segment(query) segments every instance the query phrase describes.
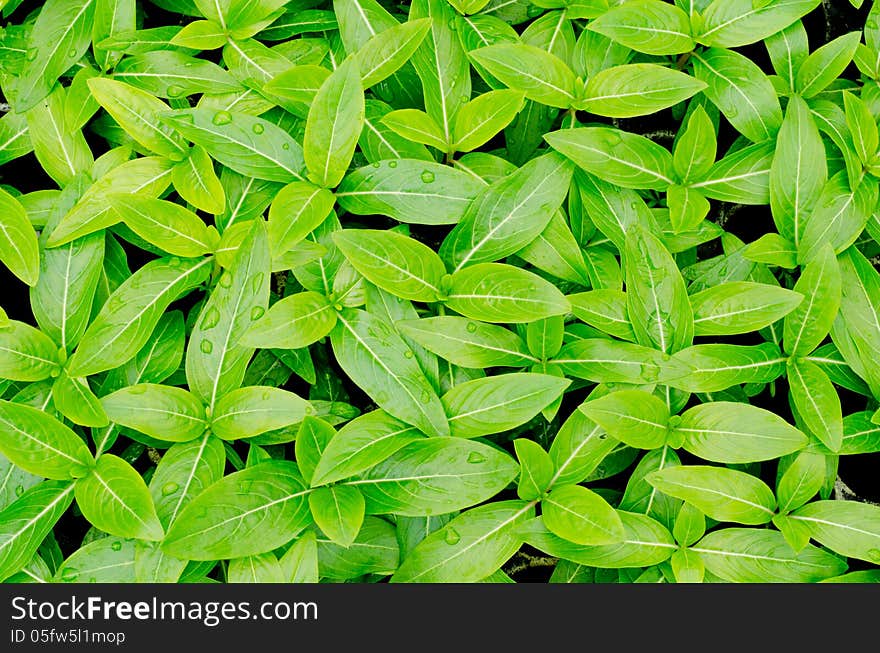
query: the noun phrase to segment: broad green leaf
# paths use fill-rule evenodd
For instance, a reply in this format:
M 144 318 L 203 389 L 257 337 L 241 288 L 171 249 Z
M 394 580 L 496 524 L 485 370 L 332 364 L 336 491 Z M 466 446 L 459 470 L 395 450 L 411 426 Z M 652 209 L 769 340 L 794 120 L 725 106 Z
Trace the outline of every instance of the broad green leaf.
M 803 451 L 797 455 L 778 480 L 776 490 L 780 514 L 785 514 L 800 507 L 814 497 L 823 485 L 826 468 L 825 457 L 820 454 Z
M 453 140 L 452 147 L 458 152 L 469 152 L 483 145 L 508 125 L 523 106 L 523 92 L 512 90 L 494 90 L 481 95 L 465 104 L 457 114 L 453 129 Z
M 767 523 L 773 516 L 776 506 L 776 501 L 772 490 L 761 480 L 747 473 L 727 468 L 701 465 L 684 465 L 653 472 L 646 477 L 650 484 L 665 494 L 679 498 L 696 507 L 707 516 L 718 521 L 753 525 Z
M 798 70 L 794 85 L 795 89 L 802 98 L 811 98 L 823 91 L 830 84 L 842 74 L 845 69 L 851 62 L 861 38 L 861 32 L 851 32 L 830 41 L 813 52 L 801 65 Z
M 530 263 L 537 268 L 563 280 L 586 286 L 591 283 L 590 274 L 583 251 L 565 218 L 564 212 L 560 209 L 553 213 L 550 221 L 544 229 L 533 241 L 517 252 L 517 256 Z
M 435 147 L 444 152 L 449 148 L 441 128 L 429 114 L 418 109 L 409 108 L 396 110 L 386 114 L 381 120 L 382 124 L 389 128 L 400 136 L 414 142 Z
M 695 39 L 702 44 L 720 47 L 736 47 L 759 41 L 785 28 L 814 9 L 820 4 L 820 0 L 785 0 L 781 2 L 754 2 L 750 0 L 715 0 L 703 14 L 702 26 Z
M 431 248 L 412 238 L 390 231 L 347 229 L 333 233 L 333 240 L 356 270 L 373 283 L 398 297 L 416 301 L 433 302 L 438 300 L 441 280 L 446 272 L 443 262 Z
M 551 485 L 553 480 L 555 471 L 554 462 L 546 451 L 535 441 L 524 438 L 518 438 L 513 442 L 517 458 L 520 464 L 520 474 L 517 489 L 517 496 L 522 499 L 527 500 L 539 499 Z
M 297 583 L 317 583 L 319 579 L 319 568 L 316 536 L 313 531 L 307 531 L 293 543 L 279 560 L 282 570 L 284 582 Z
M 541 502 L 543 521 L 548 530 L 557 536 L 576 544 L 595 546 L 617 544 L 625 539 L 626 531 L 619 515 L 601 496 L 583 486 L 575 485 L 562 485 L 554 488 Z
M 135 141 L 156 154 L 168 157 L 178 162 L 186 157 L 186 143 L 180 135 L 160 122 L 159 117 L 169 110 L 169 106 L 151 94 L 138 88 L 114 79 L 102 78 L 94 78 L 87 81 L 92 95 L 98 102 Z
M 213 410 L 220 396 L 241 386 L 247 364 L 254 350 L 238 342 L 252 323 L 264 315 L 268 304 L 270 267 L 270 257 L 267 231 L 263 219 L 256 219 L 250 226 L 248 233 L 229 269 L 223 273 L 201 310 L 187 347 L 186 358 L 186 377 L 191 390 Z
M 30 32 L 27 43 L 27 54 L 18 78 L 13 86 L 14 104 L 17 112 L 22 113 L 34 106 L 48 95 L 58 78 L 84 55 L 91 43 L 91 29 L 96 4 L 95 0 L 49 0 L 43 4 Z
M 666 149 L 643 136 L 607 127 L 585 127 L 551 132 L 543 136 L 552 148 L 569 158 L 584 170 L 608 182 L 627 188 L 664 190 L 673 183 L 673 172 L 672 157 Z
M 230 560 L 227 572 L 227 583 L 283 583 L 283 573 L 279 561 L 272 552 L 253 556 L 240 557 Z
M 242 336 L 239 342 L 242 346 L 265 348 L 298 349 L 307 346 L 327 335 L 336 324 L 336 314 L 333 307 L 324 296 L 314 292 L 306 292 L 288 296 L 272 305 L 266 314 L 251 326 Z
M 332 193 L 309 183 L 296 181 L 285 186 L 274 196 L 269 211 L 268 229 L 271 248 L 276 255 L 288 252 L 327 218 L 333 208 L 334 200 Z
M 629 476 L 624 493 L 617 506 L 619 510 L 641 513 L 658 521 L 668 529 L 673 530 L 682 508 L 682 501 L 660 491 L 649 483 L 648 476 L 654 472 L 681 465 L 681 461 L 673 446 L 666 444 L 643 455 Z
M 880 554 L 880 508 L 870 504 L 854 501 L 822 500 L 809 503 L 791 514 L 791 519 L 804 523 L 809 527 L 813 539 L 840 555 L 876 563 Z
M 508 87 L 523 93 L 527 99 L 549 106 L 565 109 L 571 106 L 576 100 L 576 78 L 574 72 L 558 57 L 540 48 L 520 43 L 499 43 L 474 50 L 468 53 L 469 57 Z
M 730 582 L 751 583 L 800 583 L 815 582 L 842 573 L 846 568 L 846 563 L 839 558 L 819 548 L 810 546 L 796 553 L 786 541 L 782 534 L 772 530 L 748 528 L 728 528 L 711 532 L 689 549 L 699 555 L 708 571 Z
M 659 350 L 630 343 L 603 338 L 586 338 L 566 344 L 556 357 L 550 362 L 561 366 L 566 375 L 602 383 L 631 383 L 640 384 L 655 383 L 659 378 L 664 356 Z
M 557 354 L 561 349 L 564 339 L 564 316 L 555 316 L 550 318 L 546 318 L 529 323 L 526 327 L 526 340 L 529 351 L 540 360 L 548 360 Z
M 684 546 L 690 546 L 703 537 L 706 531 L 706 522 L 704 514 L 694 506 L 685 502 L 681 507 L 674 525 L 673 534 L 677 542 Z
M 790 398 L 807 431 L 814 435 L 833 452 L 837 452 L 841 447 L 843 438 L 843 427 L 841 403 L 836 391 L 827 375 L 815 364 L 807 360 L 794 358 L 789 361 L 787 372 L 790 390 Z
M 98 529 L 120 537 L 156 541 L 164 538 L 164 532 L 148 489 L 140 474 L 127 462 L 111 454 L 103 454 L 86 476 L 76 480 L 75 493 L 78 506 L 87 520 Z
M 197 438 L 203 434 L 207 427 L 204 407 L 198 399 L 185 389 L 149 383 L 140 383 L 123 388 L 102 398 L 101 403 L 111 420 L 116 423 L 136 430 L 159 440 L 175 442 L 186 442 Z
M 670 564 L 672 568 L 676 583 L 698 583 L 703 582 L 705 571 L 705 566 L 700 557 L 686 549 L 682 549 L 674 553 L 670 560 Z
M 774 89 L 770 81 L 757 65 L 748 58 L 734 51 L 720 48 L 710 48 L 694 55 L 695 62 L 694 75 L 708 85 L 703 91 L 738 131 L 754 142 L 759 143 L 776 136 L 783 121 L 782 111 Z
M 719 392 L 739 384 L 749 384 L 768 383 L 785 374 L 787 358 L 783 356 L 778 345 L 771 343 L 764 343 L 760 345 L 702 344 L 686 348 L 673 355 L 673 359 L 678 364 L 674 367 L 665 368 L 660 380 L 676 388 L 690 392 Z
M 640 390 L 620 390 L 583 403 L 579 409 L 614 438 L 636 448 L 653 449 L 660 447 L 665 443 L 667 435 L 667 424 L 669 420 L 669 410 L 665 402 L 655 396 Z
M 306 416 L 302 421 L 295 440 L 295 457 L 301 473 L 306 483 L 312 486 L 312 479 L 316 468 L 326 448 L 337 432 L 332 425 L 318 417 Z
M 229 392 L 219 398 L 212 413 L 210 425 L 212 433 L 225 440 L 231 440 L 253 437 L 268 431 L 275 430 L 301 422 L 304 416 L 314 411 L 308 402 L 292 392 L 278 388 L 266 386 L 248 386 Z
M 364 97 L 356 60 L 350 59 L 340 65 L 324 82 L 318 91 L 311 105 L 306 123 L 303 147 L 304 159 L 309 172 L 309 178 L 322 187 L 333 188 L 341 182 L 352 158 L 363 126 L 365 112 Z
M 826 244 L 812 262 L 806 266 L 794 287 L 794 291 L 802 294 L 805 298 L 798 306 L 785 316 L 783 340 L 785 352 L 794 356 L 802 356 L 810 353 L 825 339 L 834 322 L 841 304 L 842 284 L 840 269 L 836 258 L 830 246 Z
M 691 188 L 696 188 L 708 198 L 750 205 L 769 204 L 769 183 L 775 143 L 767 142 L 747 147 L 726 155 L 712 167 L 702 180 L 691 184 Z
M 682 54 L 691 51 L 696 45 L 691 35 L 691 25 L 688 15 L 678 7 L 658 0 L 635 0 L 618 6 L 611 9 L 589 23 L 589 29 L 602 34 L 613 40 L 639 52 L 656 55 Z
M 411 442 L 421 439 L 423 435 L 415 428 L 398 421 L 383 411 L 372 411 L 354 419 L 338 431 L 326 445 L 316 466 L 311 481 L 312 486 L 324 485 L 354 476 L 375 466 Z
M 748 281 L 723 283 L 691 295 L 690 300 L 694 313 L 694 336 L 729 335 L 759 330 L 774 323 L 792 311 L 803 301 L 804 297 L 799 293 L 768 284 L 762 284 Z
M 14 274 L 21 280 L 31 286 L 36 286 L 40 273 L 40 257 L 36 233 L 30 223 L 25 209 L 17 199 L 4 190 L 0 188 L 0 260 Z
M 242 91 L 242 86 L 230 73 L 213 62 L 195 57 L 180 51 L 151 49 L 135 53 L 130 46 L 127 50 L 131 56 L 126 57 L 115 66 L 113 73 L 114 79 L 120 80 L 137 87 L 158 97 L 172 100 L 200 93 L 212 94 Z M 182 31 L 175 36 L 174 40 L 181 38 Z M 188 29 L 191 23 L 183 29 Z
M 792 243 L 778 234 L 774 232 L 765 235 L 746 246 L 744 256 L 751 261 L 791 269 L 797 267 L 797 250 Z
M 386 159 L 416 159 L 433 163 L 433 158 L 426 147 L 401 136 L 384 124 L 382 119 L 393 111 L 390 106 L 380 101 L 373 99 L 367 99 L 365 103 L 365 119 L 364 128 L 359 141 L 359 146 L 367 161 L 371 163 L 378 163 Z
M 618 444 L 616 440 L 609 437 L 601 427 L 593 422 L 581 411 L 575 409 L 562 425 L 551 443 L 549 454 L 555 466 L 555 471 L 547 487 L 572 483 L 579 483 L 590 476 L 605 458 Z
M 863 163 L 867 163 L 874 157 L 880 145 L 880 135 L 878 135 L 878 126 L 868 104 L 848 91 L 843 94 L 846 120 L 856 152 Z
M 640 224 L 652 230 L 654 223 L 653 216 L 641 196 L 633 190 L 621 188 L 577 169 L 573 177 L 574 182 L 572 192 L 576 189 L 584 210 L 597 229 L 612 241 L 619 251 L 623 251 L 625 247 L 625 235 L 633 225 Z M 599 254 L 593 255 L 589 254 L 591 247 L 584 251 L 588 266 L 596 267 L 596 261 L 602 259 Z M 592 285 L 598 289 L 612 286 L 596 283 L 599 279 L 596 274 L 591 275 Z
M 612 67 L 602 71 L 589 79 L 583 95 L 576 103 L 576 107 L 597 115 L 619 118 L 625 118 L 652 114 L 677 104 L 707 88 L 707 83 L 681 72 L 650 63 L 639 63 Z
M 169 304 L 178 297 L 202 283 L 210 272 L 210 259 L 198 259 L 182 260 L 173 258 L 154 260 L 138 270 L 112 294 L 83 336 L 75 353 L 68 362 L 67 369 L 72 376 L 79 377 L 89 376 L 118 366 L 132 358 L 148 340 L 151 333 Z
M 197 20 L 187 24 L 173 36 L 169 43 L 172 45 L 199 50 L 212 50 L 222 47 L 227 43 L 227 36 L 224 28 L 213 20 Z
M 69 481 L 45 481 L 26 490 L 17 500 L 0 511 L 0 579 L 5 580 L 27 564 L 56 523 L 66 511 L 73 499 L 73 484 Z
M 466 508 L 492 498 L 518 475 L 519 467 L 509 454 L 479 442 L 460 438 L 434 437 L 413 441 L 347 484 L 358 488 L 366 498 L 368 514 L 394 513 L 399 515 L 416 516 L 443 514 Z
M 226 458 L 222 441 L 206 432 L 199 438 L 174 445 L 165 451 L 150 481 L 150 491 L 160 521 L 167 532 L 170 525 L 174 523 L 183 508 L 204 490 L 223 477 Z
M 555 212 L 562 204 L 569 187 L 573 167 L 568 160 L 554 152 L 534 159 L 515 172 L 493 183 L 474 199 L 459 223 L 445 239 L 439 251 L 440 255 L 455 272 L 462 270 L 465 266 L 498 260 L 516 252 L 536 238 L 545 228 Z
M 100 538 L 90 542 L 70 555 L 57 569 L 54 582 L 69 583 L 136 583 L 135 559 L 136 555 L 136 542 L 111 536 Z
M 161 120 L 172 127 L 189 140 L 203 147 L 218 162 L 245 176 L 271 181 L 286 183 L 296 180 L 304 181 L 305 163 L 302 147 L 282 128 L 262 118 L 223 110 L 215 111 L 201 108 L 179 110 L 161 115 Z
M 392 577 L 392 582 L 475 582 L 498 570 L 520 547 L 521 541 L 516 529 L 526 520 L 533 516 L 533 504 L 519 501 L 501 501 L 472 509 L 455 518 L 442 529 L 431 534 L 409 553 Z
M 726 401 L 717 401 L 692 407 L 683 413 L 679 422 L 671 427 L 671 434 L 684 436 L 683 449 L 709 461 L 734 464 L 769 460 L 801 450 L 807 443 L 806 436 L 777 415 L 760 407 Z
M 86 379 L 71 377 L 63 370 L 52 386 L 52 398 L 55 408 L 65 417 L 75 424 L 97 428 L 109 425 L 109 420 L 98 398 L 92 391 Z
M 497 263 L 479 263 L 460 270 L 451 276 L 449 292 L 446 302 L 448 307 L 466 317 L 487 322 L 518 323 L 567 313 L 570 308 L 568 301 L 556 287 L 533 273 L 509 265 Z
M 33 149 L 33 144 L 30 136 L 26 114 L 20 114 L 10 111 L 0 119 L 0 163 L 5 163 L 30 153 Z
M 684 182 L 700 180 L 708 173 L 715 161 L 717 150 L 717 139 L 715 127 L 711 119 L 702 106 L 697 105 L 688 118 L 685 129 L 678 137 L 673 152 L 673 159 L 674 169 L 679 178 Z
M 692 344 L 694 333 L 694 318 L 684 280 L 672 256 L 657 237 L 638 226 L 627 233 L 624 253 L 626 265 L 627 311 L 638 343 L 647 346 L 653 346 L 667 353 L 673 353 Z
M 355 487 L 343 485 L 316 488 L 309 496 L 309 504 L 311 513 L 316 524 L 329 539 L 340 546 L 349 547 L 354 541 L 363 524 L 365 507 L 365 500 L 360 491 Z
M 827 177 L 827 170 L 824 145 L 806 102 L 794 95 L 788 104 L 784 121 L 779 132 L 770 175 L 770 203 L 775 223 L 781 235 L 790 240 L 798 247 L 807 221 L 813 208 L 817 204 Z
M 398 566 L 401 553 L 393 525 L 383 519 L 367 516 L 360 531 L 352 544 L 346 548 L 331 541 L 324 536 L 318 536 L 317 543 L 318 569 L 322 578 L 337 581 L 342 581 L 361 578 L 368 574 L 390 575 Z
M 26 112 L 28 131 L 36 158 L 45 171 L 61 188 L 73 181 L 77 175 L 90 169 L 94 160 L 92 153 L 81 131 L 68 124 L 65 107 L 68 94 L 66 89 L 57 85 L 48 96 Z
M 587 546 L 575 544 L 558 537 L 549 531 L 541 518 L 529 521 L 520 531 L 523 538 L 530 545 L 552 556 L 593 567 L 612 569 L 646 567 L 661 563 L 670 558 L 678 547 L 667 529 L 658 522 L 641 514 L 624 511 L 617 511 L 624 530 L 623 540 L 611 544 Z
M 31 382 L 40 381 L 60 373 L 59 351 L 54 342 L 40 330 L 20 321 L 10 319 L 6 326 L 0 330 L 0 378 L 16 381 Z
M 433 22 L 431 18 L 427 17 L 408 21 L 402 24 L 387 28 L 374 35 L 360 47 L 354 56 L 364 89 L 369 88 L 383 81 L 398 70 L 410 59 L 427 35 Z
M 456 365 L 472 368 L 479 368 L 500 366 L 517 367 L 539 361 L 529 354 L 525 344 L 517 334 L 501 326 L 486 324 L 455 316 L 438 316 L 415 320 L 400 321 L 395 325 L 401 333 L 442 358 Z
M 477 379 L 459 384 L 449 390 L 441 399 L 449 419 L 451 435 L 469 438 L 507 431 L 525 423 L 558 398 L 569 384 L 570 380 L 546 374 L 524 373 L 511 373 Z
M 163 549 L 173 556 L 191 560 L 212 560 L 255 555 L 270 551 L 292 540 L 309 522 L 309 513 L 306 495 L 310 493 L 303 482 L 296 465 L 289 461 L 269 461 L 228 475 L 210 486 L 184 507 L 170 527 L 162 544 Z
M 628 318 L 625 293 L 619 290 L 605 289 L 599 289 L 568 296 L 572 309 L 572 313 L 587 324 L 607 334 L 629 341 L 634 341 L 635 337 L 632 326 Z
M 473 200 L 486 186 L 483 182 L 460 170 L 432 162 L 414 159 L 402 159 L 382 162 L 352 171 L 344 179 L 337 190 L 336 197 L 341 208 L 356 215 L 385 215 L 401 222 L 432 225 L 455 224 L 461 220 Z
M 42 477 L 58 480 L 68 480 L 84 476 L 94 464 L 94 459 L 82 439 L 72 430 L 44 411 L 27 405 L 0 400 L 0 451 L 13 463 L 24 470 Z
M 190 149 L 187 157 L 175 165 L 172 172 L 172 182 L 175 189 L 182 198 L 196 207 L 212 215 L 218 215 L 224 213 L 226 206 L 225 192 L 219 177 L 215 174 L 213 162 L 204 147 L 196 145 Z
M 393 416 L 415 426 L 428 435 L 449 435 L 449 425 L 440 400 L 414 359 L 411 351 L 389 323 L 362 310 L 347 309 L 338 314 L 337 323 L 330 334 L 334 354 L 344 372 L 381 407 Z
M 140 237 L 172 255 L 190 258 L 201 256 L 213 250 L 211 234 L 202 220 L 194 213 L 176 203 L 135 194 L 111 194 L 106 197 L 109 203 L 125 224 Z

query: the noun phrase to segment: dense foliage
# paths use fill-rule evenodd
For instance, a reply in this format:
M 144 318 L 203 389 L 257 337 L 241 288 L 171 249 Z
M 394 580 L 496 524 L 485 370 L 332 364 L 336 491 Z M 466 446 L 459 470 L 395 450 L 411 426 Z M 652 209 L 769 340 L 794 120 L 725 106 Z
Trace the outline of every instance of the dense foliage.
M 0 578 L 9 581 L 207 582 L 211 581 L 574 582 L 792 582 L 880 580 L 880 508 L 847 493 L 838 473 L 842 460 L 880 453 L 880 219 L 877 212 L 880 171 L 880 5 L 812 0 L 333 0 L 1 0 L 0 85 L 8 105 L 0 123 L 0 260 L 5 266 L 0 317 Z

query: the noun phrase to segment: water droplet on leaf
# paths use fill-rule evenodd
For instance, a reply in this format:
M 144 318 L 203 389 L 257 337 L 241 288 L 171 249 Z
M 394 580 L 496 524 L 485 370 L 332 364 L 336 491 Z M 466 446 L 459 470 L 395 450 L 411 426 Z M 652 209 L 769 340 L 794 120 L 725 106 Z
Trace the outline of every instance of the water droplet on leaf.
M 229 288 L 232 284 L 233 280 L 231 273 L 225 272 L 221 277 L 219 281 L 219 285 L 225 288 Z
M 63 570 L 61 576 L 61 580 L 65 582 L 74 582 L 77 578 L 79 573 L 78 569 L 72 567 L 68 567 Z
M 390 161 L 389 164 L 389 168 L 393 168 L 392 169 L 397 167 L 398 163 L 397 161 Z
M 215 307 L 211 307 L 205 314 L 201 324 L 200 328 L 205 330 L 210 329 L 214 327 L 218 324 L 220 318 L 220 314 L 219 310 Z
M 477 328 L 477 325 L 473 322 L 468 322 L 466 326 L 466 328 L 467 332 L 472 333 L 476 332 Z
M 262 134 L 264 131 L 264 127 L 263 125 L 259 123 L 255 123 L 252 128 L 252 131 L 256 134 Z
M 120 551 L 122 547 L 122 543 L 119 541 L 115 541 L 111 543 L 111 549 L 114 551 Z
M 435 176 L 433 172 L 426 170 L 421 173 L 421 180 L 425 183 L 433 183 L 435 179 Z
M 179 488 L 179 484 L 175 482 L 169 482 L 164 485 L 161 489 L 162 496 L 168 496 L 176 492 Z
M 459 534 L 454 528 L 448 527 L 446 531 L 444 539 L 445 542 L 450 545 L 454 545 L 458 543 L 461 539 Z
M 184 88 L 178 85 L 170 85 L 166 91 L 167 95 L 171 98 L 178 98 L 184 94 Z
M 473 464 L 478 464 L 486 462 L 486 457 L 482 454 L 477 451 L 470 453 L 467 459 L 467 462 Z
M 290 147 L 289 143 L 283 143 L 281 147 L 282 147 L 283 150 L 289 150 L 290 148 Z
M 206 339 L 201 341 L 200 345 L 200 349 L 202 353 L 209 354 L 213 351 L 213 343 Z
M 219 126 L 229 124 L 232 120 L 232 115 L 227 111 L 218 111 L 213 118 L 213 124 Z
M 412 350 L 407 349 L 404 353 L 405 358 L 409 359 L 413 358 L 414 354 L 413 354 Z
M 22 485 L 17 485 L 15 488 L 15 492 L 16 496 L 22 496 L 24 492 L 24 486 Z
M 258 306 L 251 309 L 250 315 L 251 321 L 255 321 L 261 318 L 265 313 L 265 309 Z

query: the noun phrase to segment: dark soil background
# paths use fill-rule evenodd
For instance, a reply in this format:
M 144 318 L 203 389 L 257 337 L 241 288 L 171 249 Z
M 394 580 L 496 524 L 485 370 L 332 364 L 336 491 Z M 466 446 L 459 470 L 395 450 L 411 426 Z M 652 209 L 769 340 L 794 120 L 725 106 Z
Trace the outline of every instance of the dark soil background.
M 862 29 L 870 2 L 857 11 L 846 0 L 828 0 L 804 19 L 812 50 L 838 36 Z M 880 503 L 880 453 L 840 457 L 839 476 L 859 499 Z M 724 228 L 747 243 L 775 229 L 768 206 L 748 207 L 734 211 L 720 202 L 713 202 L 713 215 L 726 214 Z M 57 187 L 43 171 L 32 153 L 0 167 L 0 184 L 8 184 L 23 193 Z M 11 318 L 34 324 L 26 286 L 0 265 L 0 303 Z M 552 572 L 551 560 L 527 546 L 504 567 L 516 580 L 522 582 L 546 582 Z M 86 522 L 73 509 L 65 514 L 55 531 L 63 553 L 67 555 L 78 548 L 87 528 Z M 677 130 L 678 124 L 670 109 L 645 118 L 620 120 L 620 128 L 643 134 Z M 774 394 L 768 390 L 751 399 L 753 403 L 793 421 L 787 399 L 788 390 L 783 380 L 777 381 Z M 121 438 L 111 451 L 126 458 L 142 471 L 151 464 L 144 446 Z M 141 3 L 145 10 L 143 27 L 187 23 L 192 19 L 167 12 L 149 3 Z M 770 73 L 772 69 L 764 45 L 760 43 L 736 49 Z M 531 436 L 546 446 L 559 426 L 556 422 L 549 426 L 537 420 L 526 427 L 533 430 Z M 865 409 L 865 398 L 838 387 L 845 414 Z M 153 256 L 121 240 L 128 254 L 130 269 L 136 270 Z M 566 396 L 559 414 L 566 417 L 584 398 L 587 391 L 575 391 Z M 96 158 L 108 149 L 106 142 L 87 128 L 83 130 Z M 28 0 L 12 15 L 10 22 L 17 23 L 44 3 Z M 719 139 L 719 152 L 725 151 L 738 135 L 731 127 L 724 123 Z M 602 487 L 623 491 L 628 475 L 625 471 L 601 482 Z M 371 401 L 357 388 L 345 388 L 351 391 L 350 402 L 366 410 Z M 309 395 L 309 386 L 294 375 L 286 387 L 304 396 Z M 717 241 L 700 250 L 701 259 L 722 253 Z M 188 311 L 199 297 L 197 292 L 172 307 Z M 430 232 L 430 227 L 423 233 L 413 234 L 426 242 L 439 241 L 443 234 Z M 762 474 L 772 487 L 775 481 L 775 465 L 763 465 Z M 858 80 L 858 71 L 852 66 L 843 76 Z M 244 459 L 247 454 L 247 444 L 238 443 L 237 451 Z M 735 341 L 743 344 L 753 344 L 749 335 Z M 509 490 L 509 495 L 498 498 L 515 498 L 515 492 Z M 679 452 L 684 462 L 688 461 L 687 453 Z M 863 568 L 854 560 L 852 570 Z M 334 361 L 324 361 L 325 365 L 336 366 Z M 321 363 L 320 358 L 316 357 L 316 369 Z

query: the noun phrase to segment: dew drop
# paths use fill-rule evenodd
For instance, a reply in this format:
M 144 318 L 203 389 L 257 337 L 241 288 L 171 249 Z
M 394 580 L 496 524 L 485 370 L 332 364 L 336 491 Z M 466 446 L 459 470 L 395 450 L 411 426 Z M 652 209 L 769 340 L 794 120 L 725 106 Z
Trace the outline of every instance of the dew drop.
M 111 543 L 111 549 L 114 551 L 120 551 L 122 547 L 122 543 L 119 541 L 115 541 Z
M 622 141 L 621 135 L 616 132 L 610 132 L 607 137 L 608 145 L 612 146 L 620 144 Z
M 264 274 L 261 272 L 252 276 L 249 281 L 251 289 L 254 293 L 258 293 L 263 282 Z
M 459 533 L 455 529 L 450 527 L 446 529 L 444 540 L 448 545 L 454 545 L 458 543 L 461 539 Z
M 142 394 L 146 391 L 147 387 L 145 384 L 137 384 L 129 387 L 129 393 L 134 395 L 138 395 Z
M 16 496 L 22 496 L 25 490 L 23 485 L 17 485 L 15 488 L 15 492 Z
M 209 308 L 201 322 L 200 328 L 205 330 L 210 329 L 216 326 L 220 319 L 220 311 L 215 307 Z
M 56 378 L 61 375 L 60 374 L 60 368 L 57 367 L 50 370 L 50 377 L 52 378 Z
M 423 391 L 420 396 L 420 400 L 424 403 L 428 404 L 431 400 L 431 394 L 427 391 Z
M 225 272 L 221 277 L 219 281 L 219 285 L 225 288 L 229 288 L 232 284 L 233 280 L 231 273 Z
M 477 325 L 473 322 L 468 322 L 466 326 L 466 328 L 467 332 L 472 333 L 476 332 L 477 328 Z
M 213 351 L 213 343 L 206 339 L 201 341 L 200 345 L 200 349 L 202 353 L 209 354 Z
M 251 309 L 250 315 L 251 321 L 255 321 L 261 318 L 265 313 L 265 309 L 258 306 Z
M 412 350 L 407 349 L 404 353 L 404 357 L 408 359 L 409 359 L 413 358 L 414 354 L 413 354 Z
M 219 126 L 229 124 L 232 120 L 232 115 L 227 111 L 218 111 L 213 118 L 212 123 Z
M 473 464 L 478 464 L 486 462 L 486 457 L 482 454 L 476 451 L 470 453 L 467 459 L 467 462 Z
M 397 161 L 390 161 L 388 165 L 389 165 L 389 168 L 393 168 L 392 169 L 397 167 L 398 163 Z
M 181 97 L 184 93 L 184 88 L 178 85 L 170 85 L 166 91 L 167 95 L 171 98 L 176 98 Z
M 256 134 L 262 134 L 264 131 L 264 127 L 263 125 L 259 123 L 255 123 L 252 127 L 252 131 Z
M 61 575 L 61 580 L 65 582 L 73 582 L 78 578 L 79 570 L 73 567 L 69 567 L 64 569 Z
M 372 164 L 373 168 L 377 168 L 377 169 L 381 167 L 381 165 L 379 162 L 375 162 Z
M 290 147 L 289 143 L 283 143 L 281 147 L 282 147 L 283 150 L 289 150 L 290 148 Z
M 435 176 L 433 172 L 426 170 L 421 173 L 421 180 L 425 183 L 433 183 L 435 179 Z
M 174 482 L 169 482 L 164 485 L 161 489 L 162 496 L 168 496 L 176 492 L 179 488 L 179 484 Z
M 76 49 L 72 49 L 68 52 L 68 56 L 71 58 L 76 58 L 78 55 L 78 53 Z

